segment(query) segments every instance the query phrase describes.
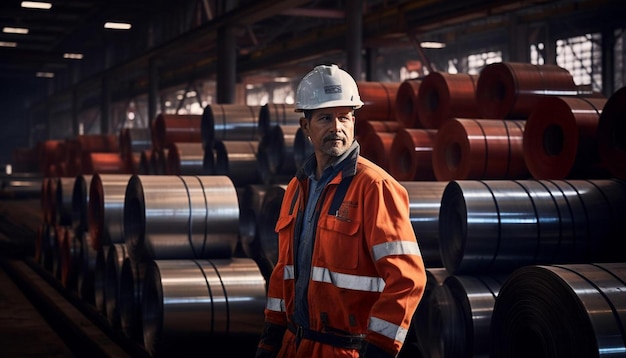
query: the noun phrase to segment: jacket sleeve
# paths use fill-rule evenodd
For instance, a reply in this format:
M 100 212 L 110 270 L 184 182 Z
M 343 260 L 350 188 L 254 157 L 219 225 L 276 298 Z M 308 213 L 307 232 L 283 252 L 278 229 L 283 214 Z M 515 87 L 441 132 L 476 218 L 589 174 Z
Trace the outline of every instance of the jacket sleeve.
M 394 356 L 398 354 L 404 342 L 412 317 L 423 294 L 426 282 L 425 268 L 416 238 L 410 220 L 408 192 L 397 181 L 390 178 L 376 181 L 365 189 L 364 198 L 365 203 L 364 232 L 366 242 L 376 270 L 385 283 L 384 289 L 370 311 L 366 341 Z

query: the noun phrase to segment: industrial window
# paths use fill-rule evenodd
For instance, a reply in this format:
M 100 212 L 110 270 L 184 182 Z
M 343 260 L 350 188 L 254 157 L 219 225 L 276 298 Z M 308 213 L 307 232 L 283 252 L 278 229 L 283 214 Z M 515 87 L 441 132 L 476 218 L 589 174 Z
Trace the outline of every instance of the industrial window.
M 579 36 L 561 40 L 557 40 L 557 55 L 556 59 L 558 65 L 566 69 L 572 74 L 574 81 L 577 85 L 591 85 L 593 90 L 600 92 L 602 91 L 602 65 L 601 38 L 601 34 L 588 34 L 583 36 Z
M 467 74 L 479 74 L 483 67 L 489 64 L 493 63 L 502 62 L 502 54 L 500 50 L 495 52 L 491 51 L 478 54 L 469 55 L 467 59 L 468 61 L 467 65 L 468 69 Z
M 624 42 L 626 39 L 626 34 L 623 29 L 621 29 L 616 31 L 615 36 L 615 41 L 616 39 L 614 50 L 615 54 L 615 58 L 614 65 L 615 63 L 614 76 L 614 88 L 619 89 L 622 87 L 626 86 L 626 65 L 625 67 L 626 59 L 626 48 Z
M 542 42 L 537 44 L 531 44 L 530 48 L 530 52 L 531 64 L 537 65 L 541 65 L 545 64 L 545 46 Z

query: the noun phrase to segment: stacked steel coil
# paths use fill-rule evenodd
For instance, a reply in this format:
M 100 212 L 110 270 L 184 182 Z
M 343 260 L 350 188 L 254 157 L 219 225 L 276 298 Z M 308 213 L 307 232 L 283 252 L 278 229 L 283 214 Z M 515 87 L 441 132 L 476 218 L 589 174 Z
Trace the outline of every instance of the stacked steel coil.
M 359 81 L 357 84 L 360 96 L 366 110 L 356 112 L 356 117 L 363 121 L 396 121 L 396 95 L 402 82 L 367 82 Z
M 602 165 L 607 168 L 610 174 L 620 179 L 626 179 L 626 122 L 624 119 L 626 112 L 626 87 L 622 87 L 610 96 L 605 104 L 599 119 L 597 130 L 597 135 L 598 151 Z
M 257 156 L 262 182 L 266 184 L 287 182 L 296 173 L 296 163 L 294 157 L 294 151 L 295 135 L 300 127 L 296 125 L 279 125 L 271 128 L 263 137 L 259 143 Z
M 148 264 L 144 262 L 137 262 L 130 259 L 130 257 L 125 257 L 121 266 L 119 288 L 119 299 L 117 303 L 117 308 L 119 312 L 121 329 L 126 337 L 143 345 L 143 332 L 141 318 L 141 307 L 143 300 L 143 285 Z
M 124 174 L 97 174 L 92 177 L 89 194 L 88 215 L 88 223 L 92 247 L 97 250 L 105 246 L 124 242 L 124 209 L 126 189 L 131 176 Z
M 300 119 L 303 113 L 295 112 L 295 105 L 283 104 L 272 104 L 268 103 L 260 107 L 258 118 L 259 134 L 260 134 L 259 139 L 271 130 L 271 128 L 278 125 L 299 125 Z
M 294 140 L 294 159 L 296 168 L 301 168 L 308 157 L 314 153 L 314 149 L 312 144 L 310 140 L 304 133 L 301 128 L 298 128 Z
M 170 144 L 166 161 L 167 161 L 166 170 L 167 174 L 176 175 L 204 175 L 209 174 L 204 167 L 204 160 L 205 150 L 201 142 L 175 142 Z
M 417 180 L 430 181 L 435 180 L 432 161 L 434 142 L 437 134 L 437 130 L 419 129 L 405 129 L 398 130 L 391 145 L 390 152 L 389 171 L 392 176 L 398 180 L 403 181 Z
M 215 157 L 214 174 L 228 176 L 233 182 L 236 187 L 243 187 L 249 185 L 261 183 L 262 180 L 256 157 L 259 145 L 258 141 L 220 141 L 215 142 L 214 147 Z
M 202 116 L 189 114 L 188 115 L 166 114 L 160 113 L 155 119 L 152 124 L 151 135 L 152 146 L 158 150 L 168 148 L 172 143 L 181 142 L 202 142 L 201 129 L 201 124 Z
M 421 128 L 430 129 L 438 129 L 443 123 L 451 118 L 480 118 L 480 113 L 476 97 L 476 83 L 478 79 L 478 75 L 463 74 L 451 74 L 443 72 L 433 72 L 425 76 L 420 85 L 417 100 L 418 118 L 421 124 Z
M 259 140 L 262 135 L 259 125 L 259 106 L 253 106 L 233 104 L 217 104 L 206 106 L 202 115 L 201 124 L 201 132 L 202 142 L 205 148 L 211 148 L 216 140 L 239 140 L 248 141 Z
M 419 113 L 418 94 L 422 79 L 410 79 L 402 82 L 398 88 L 396 95 L 396 101 L 395 105 L 396 111 L 396 120 L 401 123 L 407 128 L 421 128 L 421 124 L 419 118 Z

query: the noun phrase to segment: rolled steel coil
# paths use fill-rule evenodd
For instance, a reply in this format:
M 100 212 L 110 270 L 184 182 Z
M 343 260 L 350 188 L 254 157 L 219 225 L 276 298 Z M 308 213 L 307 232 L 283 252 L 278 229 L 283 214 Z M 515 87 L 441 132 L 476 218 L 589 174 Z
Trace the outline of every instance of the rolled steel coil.
M 78 274 L 79 274 L 82 257 L 82 243 L 79 237 L 75 235 L 73 230 L 67 230 L 66 234 L 59 244 L 60 246 L 60 254 L 61 266 L 60 281 L 63 287 L 70 291 L 76 292 L 77 288 Z
M 444 122 L 453 117 L 460 118 L 480 118 L 481 115 L 476 98 L 476 83 L 478 79 L 478 75 L 474 75 L 461 73 L 453 74 L 442 72 L 432 72 L 425 76 L 419 88 L 417 100 L 418 117 L 421 124 L 421 128 L 430 129 L 439 129 Z
M 167 159 L 166 158 L 167 164 L 166 166 L 167 174 L 174 175 L 204 175 L 208 174 L 204 167 L 204 151 L 203 144 L 200 142 L 195 143 L 191 142 L 176 142 L 170 144 Z
M 108 253 L 106 257 L 104 280 L 104 303 L 106 314 L 106 316 L 110 326 L 116 329 L 121 328 L 119 304 L 120 299 L 121 271 L 124 259 L 128 257 L 126 246 L 122 243 L 117 243 L 108 246 Z
M 509 272 L 522 266 L 534 264 L 607 262 L 617 260 L 626 247 L 619 226 L 626 218 L 626 210 L 622 208 L 626 202 L 625 182 L 616 180 L 560 181 L 452 181 L 446 187 L 442 196 L 439 218 L 440 245 L 443 264 L 453 274 L 499 271 Z
M 119 174 L 130 173 L 131 169 L 128 167 L 128 163 L 121 157 L 119 153 L 90 152 L 86 153 L 83 153 L 82 160 L 80 167 L 80 174 Z
M 121 158 L 125 161 L 127 169 L 129 174 L 137 174 L 140 172 L 141 160 L 142 153 L 140 152 L 132 152 L 134 153 L 130 153 L 128 156 Z
M 106 290 L 105 280 L 107 256 L 109 252 L 109 246 L 101 246 L 96 252 L 94 271 L 93 280 L 93 291 L 95 308 L 102 316 L 106 317 L 106 303 L 105 288 Z
M 54 185 L 55 190 L 54 197 L 54 204 L 55 208 L 54 211 L 55 215 L 54 222 L 63 226 L 72 226 L 72 201 L 73 189 L 75 181 L 75 177 L 58 177 L 53 180 L 56 180 L 56 185 Z
M 152 174 L 159 175 L 164 175 L 168 172 L 167 165 L 167 158 L 169 154 L 169 148 L 158 150 L 160 149 L 153 148 L 150 158 L 150 165 L 152 170 Z
M 294 145 L 296 133 L 300 127 L 296 125 L 281 125 L 272 127 L 263 137 L 259 143 L 257 157 L 259 164 L 259 168 L 263 183 L 267 184 L 287 180 L 295 175 L 296 169 L 296 165 L 294 157 Z
M 421 128 L 421 123 L 419 119 L 418 98 L 419 88 L 422 82 L 422 79 L 410 79 L 402 82 L 397 91 L 395 107 L 396 109 L 396 117 L 398 122 L 402 123 L 405 128 Z
M 261 183 L 261 176 L 258 168 L 256 154 L 258 150 L 259 141 L 216 141 L 214 146 L 215 158 L 215 167 L 214 174 L 228 176 L 233 182 L 236 187 L 240 187 L 248 185 Z
M 63 269 L 62 252 L 63 242 L 69 239 L 70 228 L 67 226 L 57 225 L 59 224 L 53 226 L 54 236 L 54 245 L 52 255 L 52 263 L 51 274 L 60 282 L 62 278 L 62 267 Z
M 143 332 L 141 316 L 141 309 L 144 280 L 148 263 L 132 261 L 130 257 L 126 257 L 123 261 L 120 274 L 119 299 L 117 303 L 120 317 L 120 323 L 122 331 L 126 337 L 139 344 L 143 345 Z
M 298 128 L 294 140 L 294 158 L 296 169 L 300 169 L 304 164 L 307 158 L 314 153 L 314 149 L 312 144 L 310 140 L 304 133 L 301 128 Z
M 273 268 L 277 261 L 278 257 L 278 237 L 275 228 L 279 215 L 283 197 L 287 186 L 285 185 L 274 185 L 267 190 L 264 196 L 260 214 L 257 218 L 257 228 L 259 239 L 260 252 L 257 259 L 267 264 Z
M 39 165 L 39 170 L 44 176 L 49 177 L 55 176 L 51 173 L 52 166 L 56 163 L 60 163 L 65 157 L 65 142 L 61 140 L 46 140 L 37 143 L 37 153 Z
M 257 348 L 259 334 L 263 331 L 265 299 L 265 282 L 253 260 L 240 258 L 229 260 L 156 260 L 150 263 L 145 276 L 142 309 L 142 318 L 144 342 L 147 351 L 151 356 L 192 355 L 203 355 L 209 348 L 212 354 L 234 356 L 252 356 Z
M 606 102 L 604 98 L 551 97 L 542 99 L 527 120 L 523 138 L 523 151 L 526 164 L 530 172 L 535 179 L 550 179 L 581 178 L 585 179 L 609 177 L 609 173 L 602 165 L 598 152 L 598 142 L 597 131 L 600 115 Z
M 465 119 L 455 118 L 447 121 L 438 131 L 433 148 L 433 168 L 436 179 L 442 181 L 476 179 L 526 179 L 530 176 L 524 160 L 523 145 L 524 121 L 477 119 Z
M 361 99 L 364 103 L 364 106 L 367 110 L 357 113 L 356 117 L 363 121 L 396 121 L 396 95 L 402 82 L 371 82 L 359 81 L 357 84 Z
M 366 141 L 369 136 L 378 133 L 384 132 L 385 133 L 395 133 L 399 131 L 404 128 L 403 124 L 397 121 L 383 121 L 377 120 L 367 121 L 363 121 L 359 119 L 355 124 L 355 138 L 360 141 Z
M 205 107 L 202 115 L 201 126 L 202 142 L 205 148 L 211 148 L 216 140 L 233 140 L 252 141 L 259 140 L 262 134 L 258 123 L 259 117 L 260 106 L 254 106 L 235 104 L 212 104 Z
M 241 191 L 239 201 L 240 205 L 239 236 L 239 244 L 244 256 L 255 260 L 263 276 L 268 280 L 273 268 L 273 262 L 271 265 L 263 253 L 263 248 L 261 245 L 261 241 L 258 227 L 260 218 L 262 215 L 262 207 L 266 192 L 273 186 L 267 185 L 257 184 L 259 185 L 248 185 Z
M 72 222 L 74 231 L 77 235 L 88 230 L 88 213 L 89 193 L 92 177 L 92 175 L 78 175 L 75 179 L 72 191 L 71 208 L 72 206 Z
M 506 278 L 505 276 L 494 276 L 481 275 L 477 276 L 448 276 L 442 284 L 434 289 L 430 297 L 428 317 L 430 352 L 429 356 L 454 358 L 461 357 L 488 357 L 492 343 L 490 339 L 491 320 L 495 303 L 502 285 Z
M 397 133 L 385 132 L 377 132 L 377 133 L 367 136 L 365 140 L 361 142 L 360 153 L 361 155 L 375 163 L 385 170 L 389 171 L 391 159 L 391 146 Z
M 150 128 L 123 128 L 119 134 L 119 142 L 120 152 L 123 157 L 126 157 L 132 153 L 139 153 L 152 148 L 152 134 Z
M 259 128 L 260 130 L 258 139 L 262 138 L 271 128 L 277 125 L 299 125 L 301 116 L 303 117 L 302 113 L 296 112 L 294 104 L 279 104 L 269 103 L 260 107 L 259 114 Z
M 150 148 L 149 150 L 145 150 L 141 152 L 140 157 L 140 162 L 139 167 L 138 174 L 147 175 L 152 174 L 154 173 L 154 169 L 152 166 L 152 151 Z
M 88 232 L 84 231 L 78 236 L 81 242 L 81 262 L 77 282 L 77 292 L 79 297 L 84 301 L 95 306 L 95 295 L 94 278 L 96 267 L 96 263 L 98 252 L 92 247 Z
M 91 235 L 93 249 L 98 250 L 101 246 L 124 242 L 124 208 L 126 191 L 131 175 L 123 174 L 97 174 L 92 177 L 90 188 L 88 210 L 88 224 Z
M 203 116 L 191 114 L 167 114 L 159 113 L 152 124 L 151 137 L 153 149 L 161 150 L 167 148 L 173 143 L 180 142 L 202 142 L 201 125 Z
M 419 129 L 400 129 L 396 134 L 391 145 L 390 153 L 389 170 L 390 174 L 396 179 L 400 181 L 410 181 L 414 180 L 421 181 L 431 181 L 435 180 L 432 161 L 432 157 L 434 142 L 437 134 L 437 130 Z
M 536 107 L 538 102 L 546 96 L 577 96 L 578 88 L 574 82 L 573 77 L 567 70 L 556 65 L 535 65 L 527 63 L 502 62 L 490 64 L 484 67 L 480 73 L 476 87 L 476 97 L 483 118 L 492 118 L 496 119 L 513 118 L 526 119 Z
M 603 166 L 615 177 L 621 179 L 626 179 L 626 120 L 624 120 L 626 112 L 626 87 L 622 87 L 610 96 L 606 103 L 600 116 L 597 131 L 598 152 Z
M 409 198 L 410 220 L 419 245 L 422 257 L 427 268 L 432 268 L 443 267 L 440 251 L 439 219 L 439 215 L 442 197 L 448 183 L 444 182 L 431 181 L 427 182 L 409 181 L 401 181 L 400 183 L 407 191 Z
M 142 176 L 136 175 L 131 177 L 126 190 L 124 206 L 124 235 L 130 256 L 133 260 L 213 258 L 226 258 L 232 256 L 238 239 L 239 206 L 236 190 L 231 180 L 225 176 Z
M 589 264 L 538 266 L 527 266 L 515 271 L 504 284 L 495 303 L 492 316 L 491 339 L 491 352 L 493 357 L 566 357 L 578 358 L 601 357 L 621 357 L 626 355 L 626 283 L 626 263 L 606 263 L 604 264 Z
M 429 334 L 430 333 L 429 322 L 429 312 L 432 293 L 437 287 L 441 286 L 449 274 L 444 268 L 429 268 L 425 270 L 427 279 L 422 298 L 413 316 L 404 345 L 413 343 L 416 347 L 419 353 L 418 357 L 429 357 L 432 352 Z
M 41 190 L 40 205 L 42 212 L 42 218 L 45 223 L 51 223 L 51 207 L 50 209 L 51 204 L 50 195 L 51 183 L 52 177 L 44 177 L 41 183 Z

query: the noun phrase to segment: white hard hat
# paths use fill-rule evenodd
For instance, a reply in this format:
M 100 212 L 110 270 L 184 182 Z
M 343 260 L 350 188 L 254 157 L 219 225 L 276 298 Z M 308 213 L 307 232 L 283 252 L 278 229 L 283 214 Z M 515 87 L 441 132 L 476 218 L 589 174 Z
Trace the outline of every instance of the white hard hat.
M 295 107 L 297 112 L 322 108 L 348 106 L 357 109 L 363 105 L 358 92 L 358 88 L 354 79 L 345 71 L 334 65 L 318 65 L 302 79 L 297 88 Z

